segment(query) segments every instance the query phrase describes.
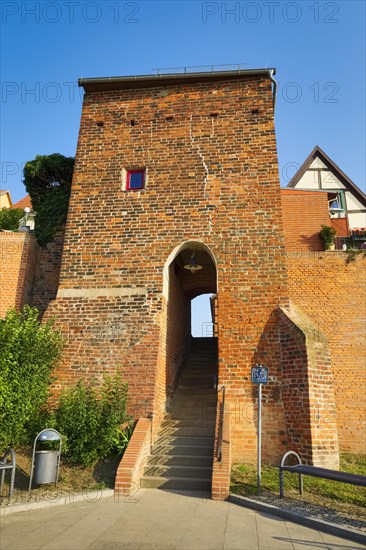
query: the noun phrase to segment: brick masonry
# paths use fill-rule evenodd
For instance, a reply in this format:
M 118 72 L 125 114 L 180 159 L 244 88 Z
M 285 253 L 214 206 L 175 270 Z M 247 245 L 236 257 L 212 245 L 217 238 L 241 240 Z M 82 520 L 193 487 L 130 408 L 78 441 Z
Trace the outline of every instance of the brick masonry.
M 32 302 L 33 288 L 35 280 L 37 262 L 39 253 L 39 248 L 33 237 L 26 233 L 17 233 L 5 232 L 0 234 L 0 317 L 4 317 L 8 309 L 12 307 L 19 309 L 25 304 Z
M 230 479 L 232 459 L 231 456 L 231 426 L 232 416 L 225 406 L 225 398 L 222 390 L 218 392 L 218 397 L 216 421 L 213 465 L 212 482 L 212 491 L 211 495 L 213 500 L 226 500 L 230 492 Z
M 201 292 L 217 293 L 215 304 L 215 327 L 219 340 L 219 383 L 226 386 L 226 412 L 230 421 L 225 424 L 230 461 L 256 461 L 256 390 L 250 382 L 250 367 L 259 362 L 270 367 L 270 382 L 263 390 L 263 459 L 274 463 L 289 446 L 301 447 L 309 462 L 335 464 L 338 458 L 334 419 L 336 413 L 340 449 L 364 453 L 364 441 L 359 433 L 366 414 L 361 384 L 355 389 L 349 371 L 362 376 L 364 269 L 361 257 L 347 264 L 345 253 L 308 253 L 308 249 L 320 246 L 315 234 L 328 213 L 319 193 L 311 193 L 311 207 L 316 214 L 302 230 L 299 216 L 291 213 L 298 208 L 296 194 L 281 193 L 279 186 L 271 88 L 267 77 L 242 77 L 234 80 L 174 84 L 154 87 L 85 93 L 71 199 L 62 255 L 62 234 L 51 248 L 40 253 L 33 300 L 47 318 L 55 314 L 68 342 L 54 389 L 73 384 L 81 377 L 100 381 L 103 375 L 120 371 L 129 384 L 129 412 L 139 418 L 152 419 L 153 438 L 174 391 L 175 379 L 189 347 L 190 299 Z M 123 191 L 122 170 L 147 167 L 147 189 L 129 192 Z M 206 267 L 194 276 L 183 269 L 182 254 L 192 246 L 201 252 Z M 293 399 L 291 371 L 287 367 L 293 362 L 296 381 L 304 388 L 301 410 Z M 318 398 L 331 419 L 324 430 L 313 421 Z M 315 348 L 311 335 L 319 331 L 322 347 Z M 292 318 L 289 297 L 302 310 Z M 17 252 L 11 269 L 19 269 L 21 252 Z M 318 370 L 327 381 L 322 386 L 316 378 Z M 4 305 L 17 302 L 13 283 L 12 297 Z M 301 416 L 294 426 L 294 406 Z M 303 323 L 301 311 L 309 317 Z M 331 452 L 323 453 L 325 444 Z
M 37 308 L 42 316 L 51 301 L 56 298 L 60 271 L 63 242 L 63 231 L 60 231 L 56 236 L 54 241 L 43 248 L 39 246 L 33 235 L 25 232 L 0 233 L 0 317 L 4 317 L 8 309 L 12 307 L 19 309 L 25 304 L 29 304 Z
M 286 248 L 287 251 L 306 251 L 310 250 L 317 251 L 322 251 L 324 247 L 319 237 L 319 233 L 322 224 L 327 225 L 332 225 L 329 214 L 327 193 L 312 191 L 303 191 L 295 189 L 281 189 L 282 212 L 283 218 Z
M 303 461 L 314 465 L 335 469 L 339 469 L 339 451 L 333 376 L 330 355 L 327 340 L 311 320 L 304 315 L 298 308 L 291 304 L 288 310 L 281 308 L 280 319 L 280 328 L 282 371 L 282 385 L 281 389 L 286 421 L 286 431 L 289 449 L 299 452 Z
M 366 298 L 365 294 L 366 284 L 366 257 L 362 254 L 353 258 L 349 254 L 341 252 L 328 252 L 318 253 L 306 252 L 304 253 L 288 253 L 287 260 L 289 279 L 289 293 L 291 298 L 312 320 L 318 332 L 325 335 L 329 344 L 334 382 L 336 413 L 339 435 L 339 445 L 342 450 L 357 453 L 366 453 L 366 374 L 365 370 L 366 358 L 365 336 L 366 328 Z M 330 407 L 328 419 L 335 413 Z
M 271 423 L 272 433 L 284 424 L 283 410 L 279 402 L 280 375 L 279 344 L 274 311 L 287 295 L 287 280 L 282 219 L 277 215 L 281 208 L 273 117 L 271 83 L 267 77 L 241 77 L 233 80 L 175 84 L 156 87 L 85 93 L 58 295 L 46 315 L 56 314 L 60 325 L 69 336 L 64 363 L 59 372 L 59 384 L 74 384 L 78 377 L 100 377 L 118 369 L 129 382 L 130 411 L 139 416 L 160 418 L 166 403 L 166 391 L 177 367 L 176 351 L 185 347 L 179 328 L 189 316 L 182 297 L 175 296 L 176 304 L 166 305 L 162 296 L 164 267 L 173 250 L 189 240 L 206 246 L 216 261 L 218 290 L 219 382 L 226 385 L 228 403 L 242 402 L 251 410 L 254 406 L 249 373 L 254 361 L 271 361 L 273 375 L 267 398 L 278 408 L 279 418 Z M 256 433 L 252 424 L 236 423 L 232 429 L 233 459 L 252 459 Z M 144 191 L 125 192 L 122 183 L 123 169 L 143 168 L 147 169 L 147 185 Z M 283 448 L 281 437 L 274 437 L 271 446 L 274 457 L 278 457 Z M 173 318 L 178 307 L 180 315 Z
M 127 448 L 119 465 L 116 475 L 115 486 L 114 488 L 117 495 L 132 495 L 140 489 L 140 479 L 143 474 L 144 467 L 146 466 L 148 457 L 150 453 L 151 443 L 151 419 L 139 418 L 135 427 Z

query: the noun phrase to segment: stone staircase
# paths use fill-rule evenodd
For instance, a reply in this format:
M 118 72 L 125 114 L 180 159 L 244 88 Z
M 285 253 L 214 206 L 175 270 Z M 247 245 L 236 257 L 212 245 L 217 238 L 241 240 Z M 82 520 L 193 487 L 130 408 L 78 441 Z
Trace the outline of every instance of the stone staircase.
M 211 486 L 217 394 L 214 385 L 217 372 L 217 338 L 193 338 L 190 354 L 182 371 L 170 410 L 165 416 L 141 480 L 141 488 L 155 488 L 189 490 L 199 490 L 209 494 Z

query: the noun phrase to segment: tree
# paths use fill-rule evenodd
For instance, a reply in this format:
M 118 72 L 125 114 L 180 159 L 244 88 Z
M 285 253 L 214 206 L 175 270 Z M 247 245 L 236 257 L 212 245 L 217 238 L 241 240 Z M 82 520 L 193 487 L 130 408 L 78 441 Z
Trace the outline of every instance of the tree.
M 36 214 L 35 236 L 40 245 L 44 246 L 53 240 L 56 232 L 66 223 L 71 186 L 74 164 L 74 158 L 55 153 L 50 155 L 37 155 L 35 159 L 26 163 L 24 169 L 24 184 L 31 198 L 33 208 Z
M 8 208 L 2 208 L 0 211 L 0 230 L 9 230 L 14 231 L 18 230 L 19 221 L 24 215 L 23 209 L 16 208 L 12 209 Z

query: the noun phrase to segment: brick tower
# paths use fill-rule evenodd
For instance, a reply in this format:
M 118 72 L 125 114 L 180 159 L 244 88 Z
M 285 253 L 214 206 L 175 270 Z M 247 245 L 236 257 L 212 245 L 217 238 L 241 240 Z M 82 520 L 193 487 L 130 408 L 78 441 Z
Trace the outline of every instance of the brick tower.
M 49 306 L 47 315 L 55 314 L 68 339 L 63 364 L 59 371 L 60 384 L 72 384 L 80 377 L 101 377 L 119 370 L 129 385 L 129 407 L 132 414 L 153 419 L 153 434 L 158 431 L 160 423 L 172 400 L 180 370 L 190 350 L 190 301 L 201 293 L 216 293 L 215 323 L 218 340 L 218 384 L 225 387 L 226 411 L 231 417 L 231 460 L 254 461 L 256 456 L 256 390 L 250 382 L 250 368 L 257 363 L 265 364 L 270 369 L 270 381 L 263 391 L 265 404 L 263 457 L 273 462 L 286 450 L 289 440 L 295 448 L 311 447 L 310 382 L 302 368 L 307 368 L 306 339 L 296 324 L 295 313 L 290 320 L 279 180 L 274 123 L 273 70 L 258 69 L 230 72 L 85 79 L 80 81 L 85 93 L 57 299 Z M 303 349 L 303 362 L 293 377 L 298 376 L 305 388 L 302 403 L 304 421 L 294 436 L 290 379 L 283 392 L 282 377 L 292 350 L 282 351 L 288 342 L 294 351 Z M 194 273 L 184 268 L 193 258 L 204 268 Z M 334 440 L 337 432 L 328 426 Z M 315 454 L 309 451 L 309 461 L 314 460 Z M 337 452 L 335 441 L 332 456 Z

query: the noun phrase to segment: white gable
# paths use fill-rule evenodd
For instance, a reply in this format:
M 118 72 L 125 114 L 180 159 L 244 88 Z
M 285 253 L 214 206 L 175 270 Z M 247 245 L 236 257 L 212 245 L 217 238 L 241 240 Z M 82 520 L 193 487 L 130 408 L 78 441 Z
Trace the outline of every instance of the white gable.
M 297 188 L 304 189 L 319 189 L 319 185 L 318 180 L 319 179 L 317 171 L 306 171 L 299 181 L 296 185 Z
M 329 171 L 322 171 L 321 174 L 322 184 L 322 188 L 325 189 L 344 189 L 346 188 L 341 182 L 334 174 L 333 172 Z
M 354 196 L 351 192 L 346 192 L 345 195 L 346 195 L 346 199 L 347 209 L 350 210 L 362 210 L 365 208 L 364 207 Z
M 318 169 L 323 168 L 328 168 L 326 164 L 318 157 L 316 157 L 310 165 L 309 168 L 314 168 Z

